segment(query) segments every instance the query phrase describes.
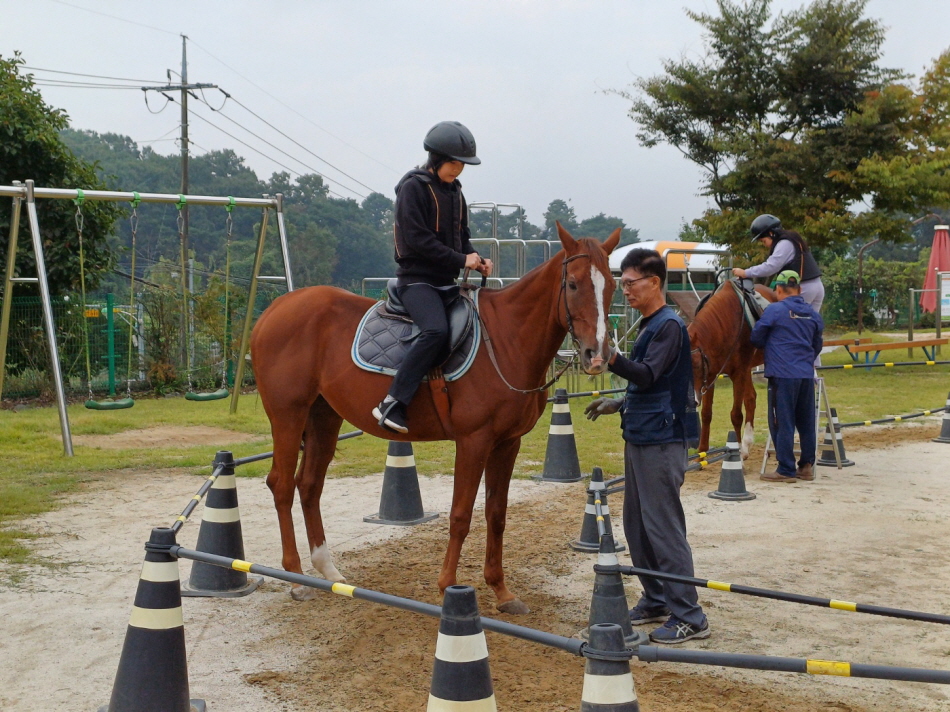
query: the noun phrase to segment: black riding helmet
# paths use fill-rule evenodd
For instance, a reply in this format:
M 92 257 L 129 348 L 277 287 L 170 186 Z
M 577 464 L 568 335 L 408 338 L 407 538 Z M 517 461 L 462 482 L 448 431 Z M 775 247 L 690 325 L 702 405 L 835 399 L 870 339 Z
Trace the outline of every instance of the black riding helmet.
M 477 165 L 482 162 L 476 155 L 476 143 L 473 135 L 467 127 L 456 121 L 443 121 L 432 127 L 426 135 L 424 142 L 424 150 L 446 156 L 453 160 L 472 165 Z
M 771 232 L 782 227 L 780 219 L 773 215 L 769 214 L 763 214 L 755 218 L 752 223 L 750 229 L 753 241 L 757 240 Z

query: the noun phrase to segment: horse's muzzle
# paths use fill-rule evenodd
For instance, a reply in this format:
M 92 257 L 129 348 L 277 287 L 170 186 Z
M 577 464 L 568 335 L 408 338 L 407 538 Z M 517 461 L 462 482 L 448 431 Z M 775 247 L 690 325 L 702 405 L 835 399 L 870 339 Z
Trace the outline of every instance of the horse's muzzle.
M 609 355 L 606 355 L 601 352 L 590 349 L 583 349 L 581 353 L 581 365 L 584 371 L 589 375 L 600 375 L 607 371 Z

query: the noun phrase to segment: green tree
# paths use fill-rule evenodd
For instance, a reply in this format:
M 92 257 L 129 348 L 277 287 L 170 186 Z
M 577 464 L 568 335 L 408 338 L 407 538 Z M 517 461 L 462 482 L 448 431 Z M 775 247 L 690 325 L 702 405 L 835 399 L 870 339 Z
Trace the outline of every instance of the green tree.
M 608 216 L 602 212 L 594 216 L 583 220 L 578 224 L 577 233 L 580 236 L 606 239 L 617 227 L 622 228 L 620 246 L 639 242 L 638 234 L 639 229 L 627 229 L 625 223 L 620 217 Z
M 543 239 L 554 240 L 558 239 L 556 227 L 555 223 L 558 222 L 569 232 L 573 234 L 578 228 L 578 222 L 574 208 L 568 204 L 568 202 L 562 199 L 555 199 L 550 202 L 548 207 L 544 214 L 545 223 L 543 235 Z
M 75 188 L 89 190 L 106 188 L 95 173 L 95 166 L 76 157 L 59 136 L 59 132 L 68 126 L 68 116 L 62 111 L 46 104 L 29 75 L 20 72 L 24 61 L 17 52 L 12 58 L 0 58 L 0 184 L 9 185 L 15 181 L 34 180 L 37 187 Z M 57 294 L 78 290 L 80 285 L 79 248 L 74 205 L 67 200 L 37 200 L 37 211 L 51 293 Z M 87 288 L 95 287 L 103 275 L 112 269 L 115 257 L 108 245 L 108 238 L 123 209 L 113 204 L 88 202 L 83 205 L 83 246 Z M 35 276 L 36 265 L 27 231 L 21 230 L 17 260 L 18 274 Z M 5 199 L 0 202 L 0 254 L 6 254 L 10 231 L 11 201 Z M 21 215 L 21 226 L 26 224 L 25 216 Z
M 638 138 L 645 147 L 669 143 L 704 170 L 703 190 L 716 204 L 694 223 L 703 235 L 749 253 L 748 226 L 755 214 L 772 212 L 801 232 L 812 245 L 846 251 L 849 241 L 879 237 L 892 242 L 909 239 L 910 217 L 932 212 L 931 206 L 950 202 L 947 144 L 948 128 L 947 55 L 939 58 L 915 91 L 900 72 L 879 65 L 885 30 L 879 21 L 863 17 L 867 0 L 817 0 L 804 8 L 772 17 L 769 0 L 717 0 L 718 15 L 687 12 L 702 27 L 707 48 L 702 58 L 665 62 L 663 75 L 638 80 L 632 92 L 619 92 L 631 100 L 630 117 L 639 125 Z

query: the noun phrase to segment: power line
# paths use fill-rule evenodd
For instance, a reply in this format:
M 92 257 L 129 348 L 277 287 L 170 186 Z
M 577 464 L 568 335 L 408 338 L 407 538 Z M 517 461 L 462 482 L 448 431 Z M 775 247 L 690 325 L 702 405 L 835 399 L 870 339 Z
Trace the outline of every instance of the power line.
M 338 168 L 279 129 L 229 94 L 219 89 L 228 98 L 249 113 L 278 133 L 305 151 L 341 174 L 352 180 L 361 186 L 372 192 L 379 192 Z M 226 116 L 223 112 L 221 116 Z M 220 109 L 215 111 L 221 111 Z
M 178 33 L 143 23 L 134 21 L 92 9 L 61 0 L 48 0 L 51 2 L 83 11 L 98 15 L 129 24 L 150 29 L 167 34 L 177 36 Z
M 91 78 L 116 80 L 139 83 L 145 82 L 148 83 L 159 83 L 158 81 L 149 79 L 137 79 L 100 75 L 82 73 L 59 70 L 48 69 L 30 66 L 22 65 L 23 68 L 34 71 L 38 71 L 56 74 L 63 74 L 67 75 Z
M 237 137 L 198 114 L 193 114 L 193 116 L 228 136 L 234 140 L 288 171 L 296 176 L 303 175 L 298 171 L 289 167 Z M 329 193 L 341 199 L 345 199 L 343 196 L 328 188 Z M 171 103 L 180 103 L 167 95 L 163 94 Z
M 35 78 L 32 83 L 37 86 L 59 87 L 64 88 L 97 89 L 114 89 L 139 90 L 137 86 L 115 84 L 93 83 L 64 80 L 47 79 Z
M 246 132 L 288 157 L 297 162 L 312 172 L 363 198 L 366 198 L 366 196 L 336 180 L 330 178 L 322 173 L 317 169 L 311 166 L 250 130 L 223 112 L 216 111 L 220 115 Z M 215 111 L 205 100 L 198 98 L 196 95 L 192 94 L 196 99 L 210 108 Z M 356 182 L 365 187 L 372 192 L 377 192 L 357 180 Z
M 242 74 L 192 39 L 192 44 L 200 49 L 210 57 L 272 99 L 298 116 L 336 140 L 374 162 L 400 176 L 400 171 L 382 162 L 353 145 L 316 123 L 311 119 L 269 92 L 265 89 Z

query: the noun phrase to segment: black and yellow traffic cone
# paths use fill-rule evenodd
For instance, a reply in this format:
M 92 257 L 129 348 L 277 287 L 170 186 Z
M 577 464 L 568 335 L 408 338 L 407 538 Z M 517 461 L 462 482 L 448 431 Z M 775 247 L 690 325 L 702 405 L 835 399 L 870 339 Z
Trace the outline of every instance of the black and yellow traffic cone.
M 363 517 L 364 522 L 379 524 L 407 526 L 423 523 L 438 518 L 438 512 L 424 512 L 422 503 L 417 470 L 412 445 L 408 442 L 389 441 L 387 456 L 382 485 L 379 509 L 377 513 Z
M 594 467 L 588 489 L 586 506 L 581 528 L 580 534 L 576 540 L 572 541 L 569 545 L 573 550 L 589 553 L 598 553 L 600 546 L 600 540 L 596 517 L 595 499 L 600 498 L 606 531 L 612 534 L 612 529 L 602 467 Z M 621 544 L 615 544 L 617 552 L 622 552 L 626 547 Z
M 837 447 L 841 462 L 841 467 L 845 467 L 854 466 L 856 463 L 847 457 L 841 428 L 836 409 L 833 406 L 830 410 L 831 414 L 833 434 L 834 440 L 832 444 L 832 433 L 826 428 L 824 441 L 822 445 L 820 456 L 816 464 L 824 466 L 837 466 L 837 462 L 835 456 L 834 447 Z
M 629 661 L 619 656 L 625 649 L 623 633 L 620 626 L 615 624 L 596 624 L 591 626 L 588 645 L 585 651 L 586 662 L 581 705 L 581 712 L 639 712 L 639 705 Z
M 950 443 L 950 394 L 948 397 L 942 420 L 941 432 L 939 436 L 933 439 L 933 442 L 944 443 Z
M 178 562 L 168 551 L 176 544 L 174 531 L 169 528 L 155 528 L 151 533 L 128 627 L 109 704 L 98 712 L 205 712 L 204 700 L 190 700 Z
M 730 430 L 727 435 L 726 450 L 726 456 L 722 463 L 720 479 L 717 490 L 709 493 L 708 497 L 728 501 L 748 501 L 756 498 L 755 494 L 746 490 L 743 461 L 741 457 L 737 435 L 734 431 Z
M 467 712 L 493 712 L 497 710 L 488 658 L 487 644 L 482 628 L 474 589 L 469 586 L 452 585 L 445 590 L 438 636 L 427 712 L 450 712 L 463 709 Z
M 647 642 L 647 634 L 634 630 L 631 624 L 626 596 L 612 535 L 608 533 L 601 538 L 597 564 L 595 568 L 595 578 L 589 613 L 588 627 L 580 632 L 581 639 L 589 639 L 591 627 L 597 624 L 614 623 L 620 626 L 623 634 L 624 642 L 629 646 L 636 646 Z
M 197 551 L 243 560 L 245 556 L 232 452 L 219 450 L 212 467 L 224 467 L 207 493 L 196 547 Z M 181 595 L 189 597 L 243 597 L 255 591 L 263 581 L 263 577 L 249 577 L 247 573 L 195 561 L 193 564 L 188 582 L 182 585 Z
M 576 445 L 568 398 L 566 389 L 558 388 L 555 393 L 544 464 L 542 474 L 538 477 L 541 481 L 569 483 L 578 481 L 582 478 Z

